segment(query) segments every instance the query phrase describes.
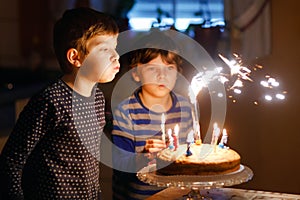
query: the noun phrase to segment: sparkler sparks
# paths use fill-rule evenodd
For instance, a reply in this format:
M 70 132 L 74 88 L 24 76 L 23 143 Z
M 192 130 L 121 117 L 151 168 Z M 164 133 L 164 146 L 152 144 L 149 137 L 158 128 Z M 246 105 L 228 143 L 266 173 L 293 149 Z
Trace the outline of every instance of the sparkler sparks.
M 234 95 L 238 95 L 242 93 L 242 90 L 246 82 L 252 83 L 257 82 L 251 77 L 251 73 L 254 71 L 256 72 L 264 67 L 256 64 L 251 70 L 247 67 L 243 66 L 242 60 L 237 54 L 233 54 L 234 59 L 230 60 L 219 54 L 219 56 L 229 69 L 230 73 L 224 73 L 222 67 L 218 67 L 213 70 L 209 71 L 200 72 L 192 78 L 191 84 L 189 88 L 189 96 L 192 104 L 196 104 L 196 98 L 198 94 L 203 88 L 207 87 L 213 81 L 218 81 L 224 85 L 228 93 L 230 93 L 227 97 L 233 99 L 232 102 L 236 102 L 236 99 L 234 99 Z M 263 89 L 265 93 L 264 98 L 267 102 L 278 100 L 284 100 L 286 92 L 279 89 L 280 84 L 275 78 L 269 75 L 266 75 L 263 80 L 260 81 L 260 85 Z M 256 105 L 258 105 L 258 100 L 256 99 L 252 102 Z M 223 97 L 223 96 L 218 93 L 218 97 Z

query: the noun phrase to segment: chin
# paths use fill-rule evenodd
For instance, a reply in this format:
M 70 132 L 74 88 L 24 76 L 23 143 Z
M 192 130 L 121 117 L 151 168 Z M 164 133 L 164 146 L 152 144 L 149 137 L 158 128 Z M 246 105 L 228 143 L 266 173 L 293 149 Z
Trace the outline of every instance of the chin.
M 115 77 L 115 75 L 110 76 L 112 77 L 107 77 L 104 79 L 99 80 L 99 83 L 107 83 L 112 81 Z

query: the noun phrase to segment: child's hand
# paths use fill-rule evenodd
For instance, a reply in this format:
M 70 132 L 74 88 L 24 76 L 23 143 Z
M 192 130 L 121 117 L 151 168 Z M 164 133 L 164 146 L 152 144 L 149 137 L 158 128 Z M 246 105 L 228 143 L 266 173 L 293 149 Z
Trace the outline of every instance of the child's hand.
M 166 148 L 166 143 L 165 145 L 164 141 L 157 139 L 148 139 L 147 141 L 146 139 L 145 149 L 143 149 L 147 152 L 151 153 L 155 153 L 162 150 L 162 149 Z
M 165 142 L 159 139 L 149 139 L 145 141 L 147 142 L 146 143 L 144 148 L 146 152 L 153 153 L 155 153 L 162 150 L 162 149 L 166 148 L 166 144 L 164 143 Z
M 146 141 L 146 145 L 145 143 L 144 151 L 147 152 L 145 156 L 150 160 L 154 159 L 156 156 L 157 152 L 161 151 L 162 149 L 166 148 L 166 146 L 165 142 L 159 139 L 149 139 L 147 140 Z

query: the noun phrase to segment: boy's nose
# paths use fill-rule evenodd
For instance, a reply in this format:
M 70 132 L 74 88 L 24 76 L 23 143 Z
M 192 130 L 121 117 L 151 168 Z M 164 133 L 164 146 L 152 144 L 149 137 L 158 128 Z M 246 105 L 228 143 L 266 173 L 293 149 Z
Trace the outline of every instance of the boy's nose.
M 113 50 L 113 57 L 112 57 L 114 61 L 117 60 L 119 60 L 120 57 L 117 51 L 115 50 Z
M 166 67 L 163 66 L 159 68 L 158 71 L 158 76 L 161 77 L 165 77 L 167 72 L 166 71 Z

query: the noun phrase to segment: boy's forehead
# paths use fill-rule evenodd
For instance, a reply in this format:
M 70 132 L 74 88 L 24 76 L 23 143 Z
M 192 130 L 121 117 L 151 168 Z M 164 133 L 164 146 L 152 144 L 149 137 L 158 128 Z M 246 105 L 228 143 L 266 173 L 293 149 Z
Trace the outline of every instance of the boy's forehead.
M 117 43 L 117 39 L 118 35 L 97 35 L 90 39 L 90 42 L 89 40 L 88 45 L 96 46 L 97 45 L 104 43 L 113 44 Z
M 147 63 L 142 64 L 141 62 L 140 64 L 147 66 L 145 65 L 158 66 L 162 66 L 171 65 L 175 65 L 175 63 L 171 62 L 166 61 L 168 60 L 163 59 L 161 55 L 158 55 L 158 56 L 154 58 Z

